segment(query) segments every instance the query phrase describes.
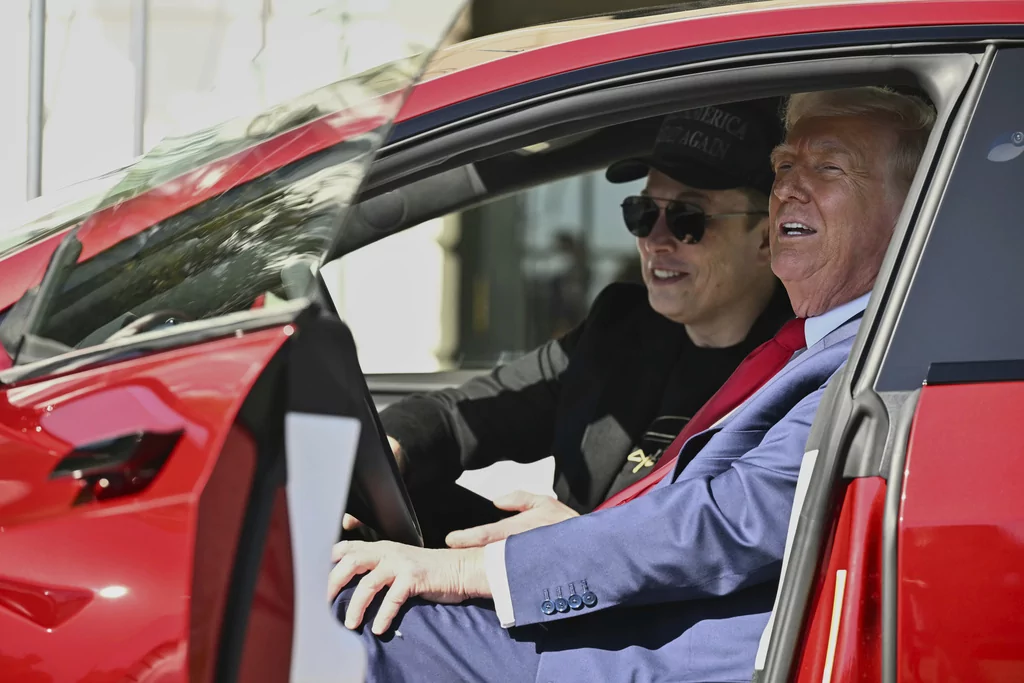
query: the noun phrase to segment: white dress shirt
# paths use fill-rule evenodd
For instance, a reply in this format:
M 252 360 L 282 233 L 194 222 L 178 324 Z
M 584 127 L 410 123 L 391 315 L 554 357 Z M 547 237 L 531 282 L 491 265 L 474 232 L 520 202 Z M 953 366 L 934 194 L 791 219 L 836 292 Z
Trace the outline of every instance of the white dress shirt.
M 806 318 L 804 330 L 806 345 L 809 348 L 829 334 L 837 329 L 856 314 L 861 313 L 866 309 L 870 294 L 870 292 L 818 316 Z
M 484 546 L 485 571 L 492 594 L 497 616 L 503 629 L 516 625 L 505 560 L 505 541 L 501 540 Z M 806 318 L 804 329 L 806 347 L 810 347 L 838 328 L 855 315 L 864 311 L 870 297 L 868 293 L 818 316 Z

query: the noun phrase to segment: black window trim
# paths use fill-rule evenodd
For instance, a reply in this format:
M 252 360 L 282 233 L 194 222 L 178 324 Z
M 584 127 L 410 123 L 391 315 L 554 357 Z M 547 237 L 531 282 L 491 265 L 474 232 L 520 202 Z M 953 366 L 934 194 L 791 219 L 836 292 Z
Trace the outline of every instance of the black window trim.
M 839 79 L 850 85 L 882 82 L 915 84 L 922 76 L 930 90 L 940 92 L 950 64 L 969 59 L 962 44 L 933 46 L 935 53 L 923 54 L 915 52 L 923 46 L 889 46 L 880 54 L 876 46 L 857 54 L 851 47 L 714 61 L 706 64 L 688 65 L 683 74 L 674 69 L 642 81 L 621 83 L 615 79 L 599 88 L 589 86 L 560 93 L 558 97 L 545 96 L 477 121 L 465 122 L 439 137 L 428 137 L 418 144 L 383 150 L 359 196 L 359 202 L 424 178 L 538 142 L 591 129 L 661 115 L 684 108 L 737 99 L 776 96 L 802 89 L 830 87 Z M 342 235 L 335 250 L 327 255 L 326 262 L 400 231 Z M 980 52 L 984 47 L 976 45 L 971 48 Z
M 730 59 L 757 59 L 765 56 L 782 57 L 822 50 L 856 50 L 875 49 L 883 53 L 894 45 L 931 49 L 940 45 L 964 45 L 994 42 L 1014 42 L 1024 38 L 1024 26 L 1013 24 L 911 26 L 827 31 L 739 40 L 731 42 L 681 48 L 604 63 L 515 85 L 506 89 L 465 100 L 396 124 L 392 137 L 392 147 L 418 142 L 421 138 L 443 132 L 448 128 L 548 95 L 557 96 L 572 87 L 593 87 L 619 80 L 623 82 L 644 78 L 652 74 L 684 70 Z
M 924 384 L 931 386 L 968 383 L 972 384 L 1001 382 L 1024 381 L 1024 359 L 1007 359 L 1001 360 L 952 362 L 938 362 L 930 364 Z
M 932 59 L 943 54 L 981 53 L 991 41 L 963 42 L 939 41 L 894 44 L 845 45 L 749 54 L 743 54 L 738 43 L 730 43 L 739 54 L 569 86 L 553 93 L 546 93 L 443 124 L 407 138 L 387 142 L 379 152 L 361 194 L 361 198 L 385 190 L 422 167 L 428 167 L 432 174 L 461 164 L 451 162 L 450 157 L 469 145 L 463 144 L 463 136 L 471 135 L 482 127 L 498 123 L 497 131 L 509 125 L 509 118 L 521 113 L 526 120 L 541 118 L 537 109 L 552 105 L 559 114 L 570 101 L 582 96 L 593 96 L 595 100 L 586 107 L 605 105 L 616 100 L 615 93 L 626 87 L 640 88 L 635 93 L 649 95 L 643 90 L 657 83 L 675 83 L 675 79 L 728 69 L 759 66 L 773 68 L 804 63 L 817 58 L 832 59 L 845 57 L 886 58 L 915 56 Z M 661 107 L 646 105 L 635 115 L 628 115 L 628 107 L 604 118 L 600 126 L 663 114 L 680 107 L 686 99 L 678 98 Z M 531 138 L 520 140 L 521 131 L 515 144 L 501 145 L 502 139 L 491 149 L 505 151 L 554 137 L 549 133 L 535 133 Z M 771 96 L 786 92 L 786 88 L 775 88 L 763 96 Z M 487 135 L 478 134 L 480 141 L 488 141 Z M 448 162 L 439 167 L 434 164 Z

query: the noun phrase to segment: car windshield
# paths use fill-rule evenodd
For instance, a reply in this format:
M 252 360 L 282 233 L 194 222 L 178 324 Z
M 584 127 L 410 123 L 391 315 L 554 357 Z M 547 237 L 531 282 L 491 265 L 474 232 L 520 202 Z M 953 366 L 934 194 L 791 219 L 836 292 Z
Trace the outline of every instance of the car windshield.
M 256 115 L 241 116 L 190 135 L 165 139 L 127 169 L 111 174 L 91 209 L 82 211 L 82 199 L 20 233 L 30 237 L 71 226 L 30 303 L 25 303 L 26 335 L 45 340 L 52 354 L 166 326 L 202 321 L 230 314 L 260 311 L 308 299 L 316 272 L 340 230 L 344 215 L 410 88 L 451 25 L 462 0 L 432 1 L 427 13 L 413 0 L 391 3 L 385 16 L 374 17 L 373 29 L 388 37 L 386 53 L 391 59 L 381 66 L 337 81 Z

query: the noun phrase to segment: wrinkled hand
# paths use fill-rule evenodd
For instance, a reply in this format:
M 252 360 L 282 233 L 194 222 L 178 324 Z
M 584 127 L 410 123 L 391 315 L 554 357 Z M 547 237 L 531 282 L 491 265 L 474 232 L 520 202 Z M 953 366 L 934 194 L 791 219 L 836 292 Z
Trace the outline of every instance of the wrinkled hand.
M 405 467 L 405 456 L 398 441 L 390 436 L 387 436 L 388 441 L 399 468 L 400 472 L 404 473 Z M 363 526 L 363 523 L 355 517 L 347 513 L 343 515 L 342 525 L 343 531 L 350 531 Z
M 333 599 L 354 577 L 365 573 L 352 593 L 345 617 L 345 627 L 355 629 L 362 623 L 367 608 L 380 590 L 389 587 L 372 626 L 373 634 L 380 635 L 386 631 L 404 603 L 415 595 L 433 602 L 453 604 L 474 597 L 492 598 L 486 577 L 482 549 L 464 550 L 426 549 L 385 541 L 374 542 L 342 541 L 332 548 L 332 560 L 338 563 L 330 573 L 328 584 L 328 598 Z
M 452 532 L 446 538 L 446 544 L 452 548 L 467 548 L 480 547 L 506 538 L 511 535 L 560 522 L 578 516 L 577 512 L 559 501 L 548 496 L 534 494 L 519 490 L 495 499 L 493 504 L 500 509 L 510 511 L 518 511 L 516 515 L 497 522 Z

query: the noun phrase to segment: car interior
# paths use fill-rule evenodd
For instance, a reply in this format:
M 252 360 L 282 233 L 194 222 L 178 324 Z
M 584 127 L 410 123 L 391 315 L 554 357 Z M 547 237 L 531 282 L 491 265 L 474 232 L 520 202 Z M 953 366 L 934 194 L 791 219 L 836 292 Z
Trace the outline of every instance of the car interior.
M 974 59 L 965 55 L 924 56 L 893 55 L 828 58 L 720 69 L 711 73 L 656 74 L 640 79 L 580 90 L 558 98 L 524 105 L 424 133 L 386 145 L 378 157 L 356 203 L 349 210 L 342 235 L 326 260 L 333 260 L 389 237 L 434 219 L 496 202 L 504 197 L 549 183 L 601 171 L 616 160 L 648 153 L 662 117 L 674 111 L 714 103 L 778 96 L 797 91 L 834 87 L 838 80 L 846 85 L 883 84 L 940 100 L 947 82 L 960 81 L 973 66 Z M 484 369 L 457 367 L 436 373 L 420 374 L 371 371 L 368 382 L 381 406 L 412 391 L 456 385 Z
M 336 259 L 434 218 L 492 202 L 513 193 L 545 183 L 603 169 L 618 159 L 648 153 L 661 119 L 672 111 L 715 103 L 784 95 L 793 92 L 846 85 L 881 84 L 928 97 L 940 107 L 940 124 L 944 125 L 954 100 L 950 83 L 960 84 L 975 62 L 967 55 L 874 55 L 816 59 L 720 69 L 711 73 L 656 74 L 633 82 L 615 83 L 516 108 L 388 144 L 378 156 L 360 196 L 347 215 L 344 231 L 327 261 Z M 454 386 L 485 370 L 456 369 L 437 373 L 371 373 L 366 379 L 379 408 L 412 392 Z
M 644 154 L 650 149 L 661 118 L 672 112 L 705 105 L 788 95 L 795 92 L 862 85 L 884 85 L 929 99 L 939 112 L 934 130 L 899 222 L 846 372 L 819 412 L 812 438 L 822 440 L 822 452 L 807 496 L 817 508 L 794 545 L 807 551 L 807 561 L 791 562 L 785 585 L 788 614 L 797 614 L 808 599 L 816 549 L 820 549 L 828 518 L 829 492 L 838 475 L 839 450 L 851 448 L 852 438 L 841 444 L 829 428 L 857 410 L 858 378 L 871 366 L 881 362 L 879 346 L 869 343 L 891 333 L 897 311 L 888 303 L 901 297 L 926 237 L 926 230 L 908 230 L 915 220 L 925 226 L 938 198 L 925 192 L 930 177 L 949 170 L 952 160 L 949 150 L 939 159 L 942 140 L 954 128 L 954 116 L 978 57 L 954 48 L 951 52 L 888 54 L 876 51 L 751 59 L 744 63 L 678 68 L 571 90 L 559 97 L 542 98 L 400 139 L 384 146 L 347 218 L 344 231 L 326 261 L 333 260 L 439 216 L 486 204 L 509 194 L 555 180 L 601 170 L 620 158 Z M 375 416 L 369 420 L 378 434 L 370 453 L 359 451 L 350 503 L 363 510 L 408 506 L 408 497 L 400 483 L 383 485 L 367 472 L 386 470 L 367 461 L 390 456 Z M 392 373 L 367 374 L 369 413 L 407 394 L 459 384 L 477 371 L 461 370 L 423 375 Z M 393 528 L 377 526 L 375 538 L 408 538 L 417 516 L 411 508 L 396 517 L 405 520 Z M 795 646 L 795 641 L 780 644 L 768 666 L 778 668 Z M 784 627 L 785 614 L 776 621 L 777 639 L 797 637 Z M 330 308 L 330 295 L 321 279 L 319 299 Z M 879 438 L 884 446 L 889 431 L 885 429 Z

